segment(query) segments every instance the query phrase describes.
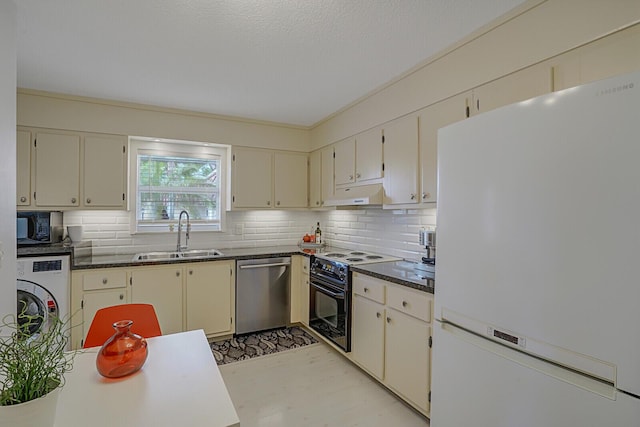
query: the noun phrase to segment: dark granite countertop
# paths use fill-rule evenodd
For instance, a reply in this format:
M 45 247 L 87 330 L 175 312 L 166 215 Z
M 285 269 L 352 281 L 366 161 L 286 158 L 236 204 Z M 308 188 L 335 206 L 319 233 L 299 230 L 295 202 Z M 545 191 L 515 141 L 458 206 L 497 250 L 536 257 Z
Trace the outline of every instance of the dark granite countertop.
M 423 266 L 419 263 L 411 261 L 391 261 L 386 262 L 358 265 L 350 267 L 352 271 L 378 278 L 433 294 L 435 289 L 435 273 L 433 272 L 422 270 Z
M 91 256 L 78 256 L 74 258 L 73 270 L 138 266 L 151 265 L 156 265 L 180 263 L 206 262 L 232 259 L 237 260 L 270 257 L 278 257 L 296 255 L 303 255 L 310 256 L 311 252 L 305 252 L 296 245 L 287 245 L 283 246 L 242 248 L 223 248 L 219 249 L 224 255 L 218 256 L 214 258 L 204 258 L 176 259 L 161 261 L 156 260 L 144 261 L 133 261 L 134 254 L 95 255 Z
M 20 257 L 51 256 L 60 255 L 73 255 L 73 249 L 71 246 L 63 245 L 61 242 L 56 244 L 34 245 L 30 246 L 18 247 L 17 250 L 17 256 Z

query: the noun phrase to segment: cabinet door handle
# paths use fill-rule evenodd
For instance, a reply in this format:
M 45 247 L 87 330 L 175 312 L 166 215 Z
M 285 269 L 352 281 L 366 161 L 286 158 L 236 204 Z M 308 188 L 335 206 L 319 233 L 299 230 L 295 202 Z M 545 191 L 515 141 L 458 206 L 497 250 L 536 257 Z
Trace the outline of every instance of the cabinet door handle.
M 356 177 L 357 179 L 361 178 L 361 174 L 360 173 L 356 173 Z
M 349 175 L 349 181 L 353 181 L 354 179 L 353 175 Z
M 413 200 L 417 199 L 416 198 L 416 194 L 415 193 L 411 193 L 410 195 L 410 199 Z
M 180 275 L 180 271 L 176 271 L 176 277 L 179 277 Z
M 276 204 L 278 207 L 280 205 L 280 201 L 277 201 Z
M 387 323 L 391 323 L 391 318 L 389 317 L 387 317 L 386 320 Z
M 319 205 L 321 203 L 318 201 L 316 201 L 316 205 Z
M 470 116 L 470 110 L 469 106 L 466 106 L 466 117 L 469 118 Z
M 119 297 L 120 300 L 124 300 L 124 294 L 120 294 Z
M 103 278 L 102 281 L 103 284 L 106 285 L 108 281 L 108 280 L 107 278 Z
M 377 312 L 376 315 L 377 318 L 380 318 L 381 317 L 381 313 Z
M 403 301 L 402 304 L 403 308 L 406 308 L 408 305 L 409 304 L 405 301 Z
M 87 204 L 90 204 L 91 202 L 91 198 L 87 198 L 86 201 Z
M 20 202 L 24 203 L 25 201 L 26 203 L 26 198 L 27 197 L 23 196 L 20 198 Z
M 271 202 L 269 201 L 267 201 L 267 206 L 270 206 L 271 204 Z
M 365 294 L 366 293 L 370 291 L 369 290 L 366 286 L 364 289 Z
M 193 275 L 193 270 L 189 270 L 189 275 Z
M 422 199 L 429 199 L 430 197 L 430 193 L 424 192 L 426 193 L 422 193 Z
M 77 199 L 74 197 L 72 198 L 71 199 L 71 203 L 75 204 Z

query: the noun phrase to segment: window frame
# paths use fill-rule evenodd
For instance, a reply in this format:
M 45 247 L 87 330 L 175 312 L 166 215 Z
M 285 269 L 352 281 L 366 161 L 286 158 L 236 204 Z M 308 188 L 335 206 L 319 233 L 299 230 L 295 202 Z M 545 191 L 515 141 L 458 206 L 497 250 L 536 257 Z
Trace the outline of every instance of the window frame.
M 161 220 L 143 224 L 138 224 L 138 155 L 173 156 L 178 157 L 208 159 L 219 157 L 218 184 L 219 191 L 217 201 L 219 212 L 219 219 L 215 221 L 197 221 L 191 220 L 191 232 L 226 232 L 227 192 L 228 181 L 227 171 L 230 146 L 219 144 L 163 139 L 154 139 L 143 137 L 129 137 L 129 201 L 130 235 L 147 234 L 151 235 L 164 234 L 171 234 L 177 230 L 177 219 Z

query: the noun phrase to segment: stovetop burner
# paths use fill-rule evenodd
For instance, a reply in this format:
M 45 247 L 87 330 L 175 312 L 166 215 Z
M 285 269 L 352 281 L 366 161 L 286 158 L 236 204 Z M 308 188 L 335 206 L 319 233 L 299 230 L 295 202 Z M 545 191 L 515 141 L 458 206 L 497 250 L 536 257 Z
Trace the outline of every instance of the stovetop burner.
M 320 253 L 316 254 L 316 257 L 334 261 L 335 262 L 340 262 L 353 265 L 371 263 L 375 262 L 394 261 L 398 260 L 400 258 L 356 250 L 352 251 L 347 249 L 338 249 L 334 248 L 333 251 L 325 253 Z

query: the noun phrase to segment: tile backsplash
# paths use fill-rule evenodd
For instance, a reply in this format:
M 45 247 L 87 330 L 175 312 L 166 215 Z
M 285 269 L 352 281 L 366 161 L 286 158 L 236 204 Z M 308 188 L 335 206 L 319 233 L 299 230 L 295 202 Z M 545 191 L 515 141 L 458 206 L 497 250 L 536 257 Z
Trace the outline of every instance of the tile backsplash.
M 343 248 L 373 251 L 409 259 L 418 259 L 424 253 L 418 242 L 418 232 L 421 227 L 435 227 L 436 209 L 390 210 L 369 207 L 350 210 L 314 211 L 279 211 L 263 210 L 226 212 L 225 232 L 192 232 L 189 242 L 190 249 L 260 247 L 297 244 L 305 233 L 315 230 L 315 225 L 319 220 L 325 243 Z M 69 211 L 64 213 L 64 225 L 83 225 L 84 239 L 91 241 L 94 255 L 109 254 L 124 254 L 151 251 L 175 249 L 177 238 L 176 232 L 156 234 L 130 234 L 130 213 L 126 211 Z

